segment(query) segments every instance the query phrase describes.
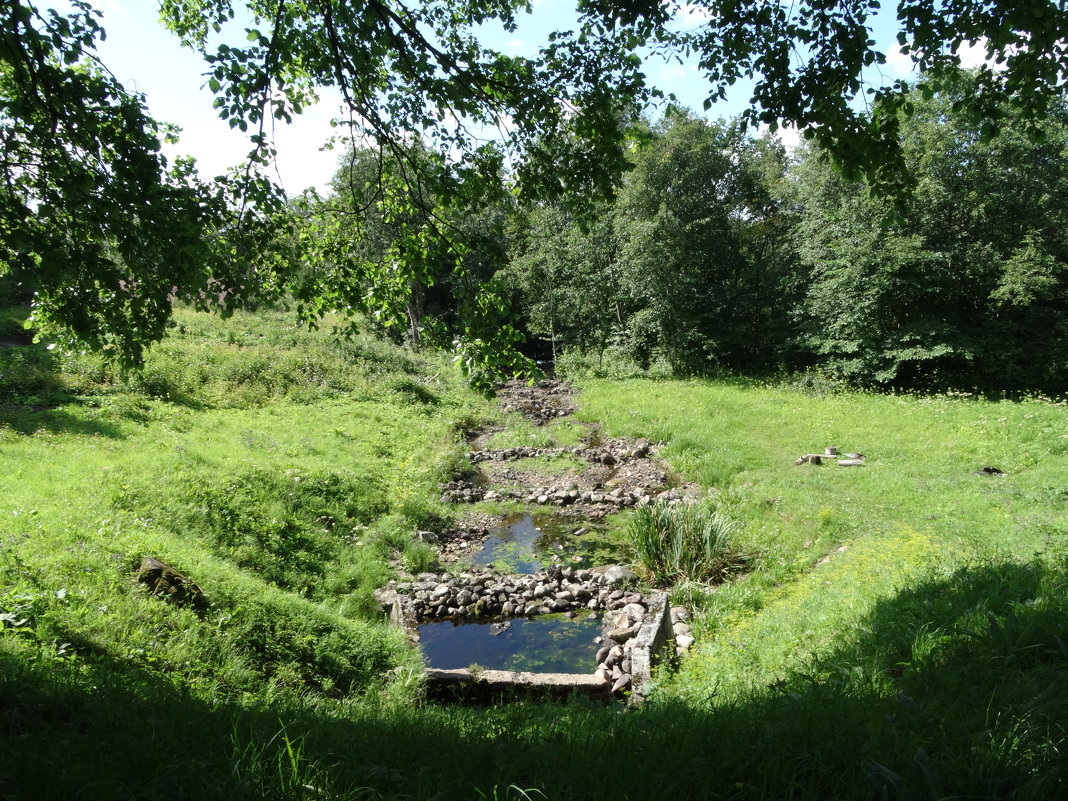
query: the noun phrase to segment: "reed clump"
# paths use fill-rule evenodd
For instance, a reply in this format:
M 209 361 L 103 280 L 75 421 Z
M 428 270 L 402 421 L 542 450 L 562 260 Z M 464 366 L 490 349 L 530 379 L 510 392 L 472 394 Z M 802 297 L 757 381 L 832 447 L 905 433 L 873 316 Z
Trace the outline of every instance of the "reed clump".
M 673 505 L 657 503 L 636 509 L 628 524 L 628 530 L 638 563 L 656 584 L 666 585 L 684 581 L 721 582 L 742 568 L 746 559 L 733 543 L 741 525 L 726 510 L 711 504 Z

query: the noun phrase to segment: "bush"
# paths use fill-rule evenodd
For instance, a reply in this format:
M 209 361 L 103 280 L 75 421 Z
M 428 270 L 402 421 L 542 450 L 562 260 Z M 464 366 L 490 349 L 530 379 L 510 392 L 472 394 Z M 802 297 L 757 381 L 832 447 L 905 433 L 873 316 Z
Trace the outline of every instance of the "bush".
M 628 524 L 628 531 L 639 564 L 656 584 L 670 584 L 682 581 L 722 581 L 742 567 L 746 560 L 733 546 L 732 539 L 740 525 L 722 509 L 707 505 L 682 505 L 654 504 L 636 509 Z

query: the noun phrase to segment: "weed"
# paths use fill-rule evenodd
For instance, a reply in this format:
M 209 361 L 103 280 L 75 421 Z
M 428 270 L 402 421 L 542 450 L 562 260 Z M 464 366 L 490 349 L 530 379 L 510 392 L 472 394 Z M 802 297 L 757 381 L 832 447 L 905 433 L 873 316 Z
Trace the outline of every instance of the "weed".
M 740 524 L 720 508 L 706 504 L 673 504 L 655 503 L 635 510 L 629 522 L 628 533 L 639 564 L 646 571 L 653 582 L 663 586 L 682 581 L 720 582 L 739 570 L 747 561 L 736 549 L 733 541 Z

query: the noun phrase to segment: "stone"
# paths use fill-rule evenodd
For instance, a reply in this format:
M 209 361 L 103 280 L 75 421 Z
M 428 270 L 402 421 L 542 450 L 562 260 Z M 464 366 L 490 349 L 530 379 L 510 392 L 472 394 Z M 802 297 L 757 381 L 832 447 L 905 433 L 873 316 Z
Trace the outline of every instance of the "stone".
M 680 622 L 673 625 L 673 631 L 676 636 L 686 636 L 692 634 L 692 629 L 688 624 Z
M 690 613 L 685 607 L 679 606 L 671 607 L 671 618 L 673 622 L 686 621 L 690 619 Z
M 691 648 L 695 640 L 693 636 L 687 635 L 684 635 L 675 637 L 676 646 L 681 649 L 685 650 Z
M 607 637 L 620 643 L 627 641 L 634 636 L 637 630 L 638 626 L 633 626 L 627 627 L 613 629 L 606 632 Z
M 206 608 L 207 604 L 202 589 L 189 578 L 169 565 L 153 557 L 145 556 L 139 566 L 138 575 L 139 582 L 145 585 L 152 594 L 164 597 L 180 605 L 189 605 L 199 609 Z
M 623 692 L 631 687 L 632 681 L 631 675 L 627 674 L 623 674 L 618 678 L 614 680 L 611 691 L 614 694 Z

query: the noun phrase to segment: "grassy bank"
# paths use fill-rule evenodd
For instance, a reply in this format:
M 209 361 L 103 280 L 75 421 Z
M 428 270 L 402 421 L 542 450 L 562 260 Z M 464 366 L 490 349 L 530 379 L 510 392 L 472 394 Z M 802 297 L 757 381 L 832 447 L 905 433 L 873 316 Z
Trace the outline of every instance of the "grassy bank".
M 0 349 L 0 456 L 4 471 L 0 535 L 0 798 L 555 799 L 638 798 L 1057 798 L 1064 794 L 1068 719 L 1067 410 L 1043 399 L 999 404 L 972 398 L 809 394 L 798 388 L 724 382 L 589 382 L 580 398 L 581 418 L 601 422 L 607 433 L 663 439 L 667 460 L 682 476 L 718 489 L 719 508 L 732 519 L 733 545 L 746 554 L 745 571 L 721 587 L 684 583 L 675 594 L 694 608 L 698 645 L 674 674 L 662 673 L 652 703 L 638 713 L 588 704 L 522 703 L 482 709 L 437 706 L 420 701 L 416 654 L 379 622 L 369 592 L 401 566 L 419 569 L 433 557 L 412 532 L 441 526 L 453 512 L 436 503 L 437 483 L 462 465 L 460 427 L 493 410 L 463 388 L 448 366 L 366 338 L 338 346 L 323 332 L 296 332 L 278 315 L 238 316 L 228 322 L 184 313 L 139 378 L 116 377 L 91 356 L 62 357 L 39 346 Z M 149 595 L 136 582 L 135 567 L 148 554 L 187 572 L 205 591 L 206 608 L 182 607 Z M 502 432 L 494 444 L 572 442 L 579 428 L 567 424 Z M 831 446 L 867 454 L 860 469 L 792 464 L 796 456 Z

